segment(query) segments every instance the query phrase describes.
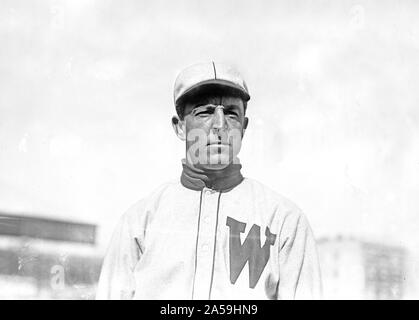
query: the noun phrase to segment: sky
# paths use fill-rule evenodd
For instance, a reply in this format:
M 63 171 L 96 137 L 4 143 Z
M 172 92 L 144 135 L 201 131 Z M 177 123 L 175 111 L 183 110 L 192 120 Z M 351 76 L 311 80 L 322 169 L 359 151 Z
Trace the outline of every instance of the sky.
M 175 77 L 181 69 L 196 62 L 211 60 L 234 64 L 245 77 L 251 96 L 248 107 L 249 124 L 240 156 L 244 175 L 260 181 L 295 202 L 306 214 L 317 238 L 344 235 L 403 246 L 415 255 L 419 254 L 419 146 L 419 72 L 419 3 L 412 1 L 198 1 L 187 0 L 173 1 L 48 0 L 40 1 L 2 0 L 0 6 L 0 211 L 33 215 L 98 224 L 98 247 L 105 248 L 116 222 L 126 209 L 163 183 L 180 176 L 184 146 L 174 133 L 170 123 L 174 110 L 172 93 Z M 419 273 L 419 257 L 410 260 Z

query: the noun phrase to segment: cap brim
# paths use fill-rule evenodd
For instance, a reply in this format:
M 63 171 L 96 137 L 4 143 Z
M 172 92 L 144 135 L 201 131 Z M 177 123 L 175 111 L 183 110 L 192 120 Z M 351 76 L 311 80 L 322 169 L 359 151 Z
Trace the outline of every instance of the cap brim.
M 240 86 L 233 83 L 232 82 L 220 79 L 210 79 L 212 80 L 207 80 L 196 84 L 193 86 L 189 88 L 178 97 L 175 102 L 176 104 L 180 101 L 186 97 L 194 94 L 199 89 L 206 87 L 214 86 L 228 88 L 233 89 L 246 101 L 250 100 L 250 95 Z

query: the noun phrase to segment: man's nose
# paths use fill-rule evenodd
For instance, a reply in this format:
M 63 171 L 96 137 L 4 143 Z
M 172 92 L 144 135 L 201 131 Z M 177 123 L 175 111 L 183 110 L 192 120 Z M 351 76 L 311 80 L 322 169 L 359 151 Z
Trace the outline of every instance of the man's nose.
M 218 130 L 223 129 L 226 127 L 226 121 L 223 108 L 224 107 L 220 106 L 215 109 L 214 113 L 213 128 Z

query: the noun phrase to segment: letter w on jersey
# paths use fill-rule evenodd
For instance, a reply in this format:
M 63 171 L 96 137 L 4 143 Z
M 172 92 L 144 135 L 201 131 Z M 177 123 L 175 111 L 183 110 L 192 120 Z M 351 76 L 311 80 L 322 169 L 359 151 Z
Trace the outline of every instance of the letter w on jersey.
M 249 287 L 254 289 L 270 257 L 270 246 L 275 244 L 276 235 L 271 233 L 267 226 L 265 232 L 266 239 L 263 247 L 261 247 L 260 232 L 260 226 L 253 224 L 243 244 L 241 244 L 240 233 L 245 232 L 246 224 L 229 217 L 227 217 L 226 225 L 230 228 L 229 246 L 230 262 L 230 281 L 234 285 L 247 261 L 249 262 Z

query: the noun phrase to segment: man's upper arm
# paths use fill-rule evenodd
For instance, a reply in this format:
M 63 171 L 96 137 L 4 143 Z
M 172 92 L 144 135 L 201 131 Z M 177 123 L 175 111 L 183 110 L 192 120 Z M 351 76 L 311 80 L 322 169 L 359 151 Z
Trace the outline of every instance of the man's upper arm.
M 279 299 L 320 299 L 322 289 L 319 263 L 316 245 L 313 233 L 307 220 L 303 213 L 298 208 L 286 215 L 281 229 L 280 238 L 279 266 L 280 270 Z
M 131 299 L 135 292 L 135 286 L 134 269 L 141 256 L 141 227 L 139 224 L 140 206 L 134 206 L 123 215 L 114 231 L 104 259 L 96 295 L 96 299 Z

